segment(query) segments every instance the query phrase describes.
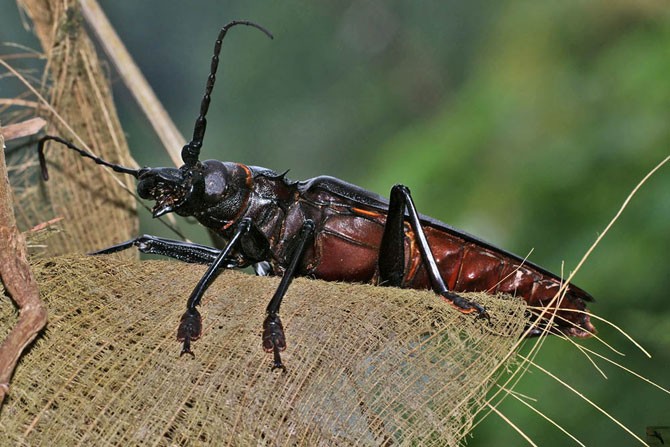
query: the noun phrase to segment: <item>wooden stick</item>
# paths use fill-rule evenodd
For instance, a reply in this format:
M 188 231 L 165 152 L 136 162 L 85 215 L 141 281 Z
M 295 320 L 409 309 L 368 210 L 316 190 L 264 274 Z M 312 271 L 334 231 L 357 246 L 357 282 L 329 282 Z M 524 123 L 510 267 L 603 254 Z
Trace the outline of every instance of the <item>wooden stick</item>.
M 27 250 L 25 241 L 21 233 L 17 229 L 14 216 L 12 196 L 6 169 L 4 154 L 4 138 L 0 127 L 0 277 L 6 291 L 17 305 L 20 311 L 18 322 L 0 346 L 0 408 L 9 389 L 9 382 L 18 361 L 24 349 L 39 333 L 45 327 L 47 320 L 47 310 L 45 304 L 40 300 L 38 288 L 27 261 Z
M 181 149 L 186 142 L 185 138 L 180 133 L 137 66 L 132 57 L 125 47 L 108 20 L 96 0 L 78 0 L 87 23 L 93 30 L 97 37 L 99 43 L 120 74 L 125 84 L 135 98 L 156 132 L 167 152 L 176 166 L 182 166 Z
M 9 141 L 20 138 L 37 134 L 47 123 L 44 119 L 37 117 L 18 123 L 11 124 L 3 127 L 1 131 L 5 141 Z

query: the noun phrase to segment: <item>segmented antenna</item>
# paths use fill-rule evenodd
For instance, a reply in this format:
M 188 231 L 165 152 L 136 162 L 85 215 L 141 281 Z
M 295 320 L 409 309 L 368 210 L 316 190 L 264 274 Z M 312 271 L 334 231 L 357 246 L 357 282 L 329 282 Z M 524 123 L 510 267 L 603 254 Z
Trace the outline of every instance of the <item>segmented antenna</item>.
M 38 145 L 38 155 L 41 171 L 42 178 L 47 181 L 49 177 L 44 152 L 44 146 L 47 141 L 52 140 L 62 144 L 72 150 L 76 151 L 82 156 L 92 159 L 98 164 L 112 168 L 116 172 L 132 175 L 136 178 L 139 178 L 139 170 L 129 168 L 116 164 L 110 163 L 84 150 L 79 148 L 69 141 L 56 136 L 46 135 L 39 140 Z
M 195 122 L 194 130 L 192 140 L 183 147 L 181 155 L 184 162 L 187 166 L 193 166 L 198 162 L 200 150 L 202 146 L 207 123 L 205 117 L 208 111 L 212 92 L 216 78 L 216 73 L 219 62 L 219 55 L 221 50 L 222 42 L 228 30 L 237 25 L 244 25 L 256 28 L 264 33 L 272 40 L 274 36 L 266 29 L 259 25 L 249 21 L 232 21 L 224 26 L 220 31 L 214 47 L 214 51 L 211 63 L 210 73 L 207 79 L 205 94 L 202 100 L 200 108 L 200 114 Z

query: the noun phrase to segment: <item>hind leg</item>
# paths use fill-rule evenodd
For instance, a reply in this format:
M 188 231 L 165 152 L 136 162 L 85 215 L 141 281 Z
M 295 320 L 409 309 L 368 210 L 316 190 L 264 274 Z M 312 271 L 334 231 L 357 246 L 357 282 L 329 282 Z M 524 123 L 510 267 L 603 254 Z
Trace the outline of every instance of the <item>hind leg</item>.
M 430 279 L 433 291 L 438 294 L 462 313 L 477 313 L 480 318 L 490 318 L 484 307 L 457 294 L 449 291 L 441 275 L 436 261 L 426 238 L 419 216 L 408 188 L 402 185 L 395 185 L 391 191 L 388 214 L 381 243 L 378 263 L 380 278 L 380 284 L 386 286 L 402 287 L 405 274 L 404 237 L 404 221 L 408 220 L 416 238 L 417 245 L 425 267 Z

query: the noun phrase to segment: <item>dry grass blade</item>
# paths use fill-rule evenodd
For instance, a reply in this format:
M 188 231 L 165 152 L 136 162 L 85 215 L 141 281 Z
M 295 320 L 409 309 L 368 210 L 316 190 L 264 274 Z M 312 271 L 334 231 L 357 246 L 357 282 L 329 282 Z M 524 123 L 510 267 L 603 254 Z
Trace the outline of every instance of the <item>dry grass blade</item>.
M 596 356 L 601 359 L 617 367 L 654 387 L 667 394 L 670 394 L 670 390 L 669 390 L 649 379 L 641 375 L 617 362 L 597 352 L 582 346 L 576 345 L 579 350 L 585 353 Z
M 501 403 L 510 393 L 504 390 L 512 390 L 531 366 L 533 366 L 559 382 L 569 390 L 620 426 L 635 439 L 645 445 L 647 445 L 627 427 L 561 379 L 535 363 L 534 359 L 545 340 L 545 337 L 539 337 L 534 343 L 527 356 L 518 356 L 521 363 L 517 367 L 505 380 L 498 390 L 490 395 L 485 403 L 489 411 L 482 414 L 475 425 L 479 424 L 490 412 L 494 412 L 500 416 L 516 431 L 525 437 L 522 431 L 507 418 L 503 416 L 495 407 Z M 668 156 L 651 169 L 630 192 L 615 215 L 582 258 L 575 269 L 570 275 L 553 300 L 547 305 L 552 308 L 557 301 L 561 299 L 567 289 L 567 285 L 572 278 L 583 265 L 586 260 L 621 215 L 632 199 L 642 186 L 662 167 L 670 161 L 670 156 Z M 598 371 L 604 375 L 593 359 L 585 353 L 588 352 L 602 358 L 646 382 L 667 393 L 666 389 L 623 366 L 607 357 L 577 345 L 573 340 L 566 338 L 569 342 L 578 347 L 579 351 L 584 353 Z M 590 313 L 589 315 L 596 319 L 612 326 L 647 356 L 651 357 L 647 351 L 628 334 L 615 324 L 596 315 Z M 603 346 L 619 355 L 624 355 L 604 340 L 596 336 Z M 518 343 L 511 347 L 509 354 L 511 356 L 515 355 L 524 339 L 519 339 Z M 561 431 L 568 433 L 564 428 L 558 425 Z M 534 309 L 544 313 L 547 309 Z M 543 414 L 544 419 L 549 417 Z M 550 315 L 551 319 L 556 316 Z
M 187 142 L 176 127 L 150 86 L 135 63 L 98 4 L 95 0 L 79 0 L 85 19 L 97 35 L 98 41 L 103 47 L 107 55 L 123 78 L 124 82 L 135 98 L 176 166 L 181 166 L 181 148 Z
M 558 423 L 537 409 L 527 402 L 514 392 L 512 390 L 504 389 L 504 392 L 512 397 L 545 420 L 555 427 L 567 436 L 573 441 L 577 444 L 583 447 L 587 447 L 581 441 L 564 428 Z
M 516 425 L 507 417 L 494 406 L 488 403 L 487 406 L 491 411 L 497 415 L 502 419 L 512 428 L 524 439 L 533 447 L 539 447 L 532 440 L 529 436 L 528 436 Z
M 582 393 L 554 374 L 526 357 L 521 357 L 536 368 L 562 385 L 571 392 L 580 397 L 583 401 L 587 403 L 604 415 L 621 428 L 634 439 L 646 447 L 648 445 L 631 430 L 609 413 L 591 400 Z

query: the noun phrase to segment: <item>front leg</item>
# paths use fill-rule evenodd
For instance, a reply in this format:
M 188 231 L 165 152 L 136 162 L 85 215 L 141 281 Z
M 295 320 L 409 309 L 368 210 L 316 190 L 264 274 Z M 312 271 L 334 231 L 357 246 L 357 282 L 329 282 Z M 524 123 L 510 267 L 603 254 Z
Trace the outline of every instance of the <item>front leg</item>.
M 201 317 L 196 307 L 199 303 L 204 292 L 218 270 L 238 267 L 238 261 L 236 257 L 231 255 L 232 251 L 239 243 L 239 239 L 250 232 L 251 226 L 250 220 L 242 220 L 238 226 L 237 230 L 224 250 L 195 243 L 144 235 L 89 254 L 94 255 L 110 254 L 136 247 L 141 253 L 162 255 L 185 262 L 191 263 L 208 264 L 209 268 L 203 276 L 189 298 L 186 312 L 182 315 L 177 335 L 178 340 L 183 342 L 182 356 L 185 353 L 193 354 L 190 348 L 191 342 L 196 340 L 200 337 L 202 330 Z M 256 274 L 268 274 L 266 262 L 260 262 L 255 265 Z
M 223 251 L 218 249 L 198 244 L 146 235 L 138 237 L 89 254 L 94 255 L 110 254 L 125 250 L 135 246 L 141 253 L 162 255 L 185 262 L 192 263 L 208 264 L 212 266 L 216 264 L 216 269 L 223 268 L 232 268 L 236 266 L 235 258 L 226 258 L 230 250 L 222 256 Z M 193 306 L 182 316 L 179 327 L 177 337 L 179 341 L 183 341 L 184 345 L 181 354 L 188 353 L 192 354 L 190 347 L 190 342 L 199 338 L 202 328 L 200 313 Z M 200 289 L 200 296 L 204 291 L 204 287 Z
M 115 253 L 135 246 L 141 253 L 150 254 L 156 254 L 168 257 L 189 263 L 210 264 L 214 262 L 222 251 L 219 249 L 195 243 L 163 238 L 145 234 L 136 238 L 117 244 L 113 246 L 90 253 L 90 255 L 98 255 Z M 236 260 L 232 257 L 224 268 L 233 268 L 237 266 Z
M 266 311 L 267 315 L 263 325 L 263 334 L 262 338 L 264 351 L 273 353 L 273 364 L 272 369 L 281 369 L 285 371 L 285 368 L 281 360 L 280 352 L 286 349 L 286 341 L 282 323 L 278 313 L 281 303 L 292 280 L 296 273 L 297 267 L 305 250 L 307 241 L 310 240 L 313 235 L 315 227 L 313 221 L 307 219 L 303 224 L 300 232 L 295 241 L 295 245 L 290 254 L 290 261 L 288 266 L 274 295 L 268 305 Z
M 404 255 L 404 235 L 405 210 L 407 211 L 408 219 L 416 238 L 417 245 L 434 291 L 461 312 L 467 314 L 475 312 L 482 318 L 490 318 L 484 307 L 457 294 L 449 291 L 443 279 L 422 227 L 421 221 L 408 188 L 402 185 L 395 185 L 391 191 L 388 213 L 380 248 L 378 265 L 380 274 L 380 285 L 403 287 L 402 282 L 405 274 Z
M 219 269 L 225 268 L 226 264 L 233 249 L 237 247 L 242 237 L 250 232 L 252 223 L 248 217 L 240 221 L 235 232 L 224 249 L 223 248 L 196 285 L 187 302 L 187 309 L 181 319 L 177 334 L 177 339 L 184 342 L 181 355 L 187 353 L 193 355 L 190 347 L 191 341 L 195 341 L 200 337 L 202 327 L 201 316 L 196 308 L 200 303 L 202 297 L 206 289 L 215 276 Z

